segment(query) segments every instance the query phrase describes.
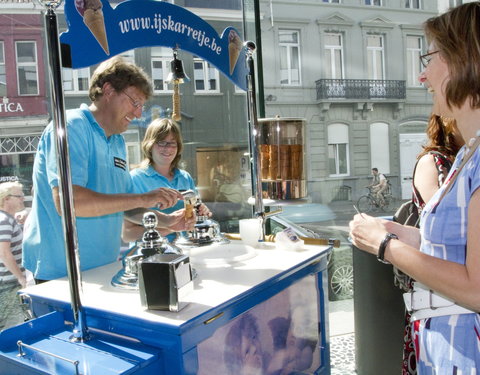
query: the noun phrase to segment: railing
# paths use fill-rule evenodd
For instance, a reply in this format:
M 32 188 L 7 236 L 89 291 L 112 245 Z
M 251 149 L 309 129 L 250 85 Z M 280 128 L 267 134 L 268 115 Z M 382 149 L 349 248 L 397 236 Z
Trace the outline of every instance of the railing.
M 355 99 L 362 100 L 367 99 L 380 100 L 397 99 L 401 100 L 406 98 L 406 85 L 404 80 L 375 80 L 353 79 L 320 79 L 316 81 L 317 100 L 334 99 Z

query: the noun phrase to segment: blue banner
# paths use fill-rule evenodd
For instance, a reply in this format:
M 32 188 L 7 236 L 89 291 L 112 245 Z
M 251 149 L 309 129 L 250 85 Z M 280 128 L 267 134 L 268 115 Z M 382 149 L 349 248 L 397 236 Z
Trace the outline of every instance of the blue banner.
M 142 47 L 161 46 L 185 50 L 209 62 L 240 88 L 247 91 L 246 77 L 248 73 L 246 61 L 246 48 L 237 30 L 232 27 L 227 27 L 220 37 L 215 29 L 201 18 L 184 8 L 165 2 L 150 0 L 128 0 L 120 3 L 114 9 L 107 0 L 67 0 L 65 4 L 65 15 L 69 29 L 60 35 L 60 42 L 70 46 L 72 68 L 81 68 L 93 65 L 125 51 Z

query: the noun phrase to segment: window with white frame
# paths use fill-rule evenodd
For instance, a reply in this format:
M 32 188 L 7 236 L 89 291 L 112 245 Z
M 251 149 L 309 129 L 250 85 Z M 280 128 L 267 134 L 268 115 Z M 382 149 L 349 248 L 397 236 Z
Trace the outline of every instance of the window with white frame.
M 323 0 L 324 3 L 340 3 L 340 0 Z
M 343 79 L 344 75 L 343 70 L 343 52 L 342 33 L 326 33 L 325 36 L 325 60 L 326 78 L 335 79 Z
M 26 197 L 26 201 L 31 201 L 30 193 L 32 188 L 32 174 L 35 155 L 37 151 L 40 134 L 28 134 L 30 135 L 0 137 L 0 182 L 19 181 L 24 185 L 24 190 Z
M 89 88 L 90 80 L 90 69 L 88 68 L 75 69 L 67 68 L 63 68 L 62 74 L 63 78 L 63 87 L 66 94 L 79 93 L 84 93 L 88 92 Z
M 328 156 L 329 176 L 344 176 L 349 175 L 349 159 L 348 155 L 349 151 L 349 145 L 348 126 L 344 124 L 332 124 L 328 126 Z
M 300 48 L 299 31 L 291 30 L 279 30 L 280 67 L 280 83 L 283 85 L 299 86 L 301 84 L 300 65 Z
M 378 6 L 382 6 L 382 0 L 365 0 L 365 5 Z
M 405 0 L 405 8 L 416 9 L 421 9 L 421 0 Z
M 422 37 L 418 36 L 407 36 L 406 44 L 406 52 L 407 74 L 407 85 L 411 87 L 417 87 L 421 86 L 421 85 L 418 79 L 420 73 L 422 69 L 420 58 L 422 51 L 422 47 L 423 41 Z
M 370 144 L 371 164 L 372 168 L 377 167 L 380 173 L 388 174 L 390 173 L 390 169 L 389 130 L 388 124 L 384 123 L 374 123 L 370 125 Z
M 173 58 L 172 50 L 167 48 L 161 47 L 152 47 L 151 52 L 151 59 L 152 79 L 155 92 L 172 92 L 173 89 L 169 87 L 168 83 L 166 82 L 170 71 L 170 64 Z
M 194 76 L 195 92 L 200 93 L 216 93 L 220 92 L 219 85 L 219 73 L 217 69 L 212 65 L 208 62 L 198 57 L 194 57 L 193 61 L 194 67 Z
M 367 58 L 368 78 L 375 80 L 384 80 L 384 39 L 382 35 L 378 35 L 368 34 L 367 37 Z
M 36 42 L 32 41 L 18 41 L 15 42 L 17 77 L 18 95 L 38 95 L 39 93 L 38 75 L 37 54 Z
M 7 95 L 6 74 L 5 62 L 4 47 L 4 42 L 0 40 L 0 97 L 6 96 Z

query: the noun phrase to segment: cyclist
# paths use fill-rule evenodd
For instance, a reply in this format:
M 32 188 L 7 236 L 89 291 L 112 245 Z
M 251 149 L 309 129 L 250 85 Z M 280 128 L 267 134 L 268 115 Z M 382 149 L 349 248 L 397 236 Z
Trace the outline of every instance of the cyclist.
M 380 207 L 383 207 L 385 204 L 384 194 L 388 188 L 388 182 L 384 174 L 380 173 L 377 168 L 372 168 L 372 182 L 366 188 L 370 188 L 372 193 L 375 197 Z

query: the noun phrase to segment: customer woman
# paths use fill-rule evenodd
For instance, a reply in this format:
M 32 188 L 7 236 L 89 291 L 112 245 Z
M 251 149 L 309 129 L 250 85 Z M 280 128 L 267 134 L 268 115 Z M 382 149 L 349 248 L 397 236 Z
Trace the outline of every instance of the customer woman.
M 172 120 L 164 118 L 162 119 L 155 119 L 148 127 L 142 143 L 142 150 L 144 158 L 139 167 L 131 171 L 131 173 L 135 193 L 143 193 L 161 187 L 166 187 L 178 190 L 192 190 L 196 192 L 195 184 L 189 173 L 179 168 L 179 164 L 181 160 L 183 148 L 183 142 L 180 129 Z M 124 241 L 134 241 L 142 237 L 144 231 L 143 227 L 133 223 L 128 220 L 124 220 L 123 234 L 122 236 Z M 161 211 L 168 214 L 176 212 L 184 207 L 184 201 L 178 201 L 176 205 Z M 176 238 L 176 233 L 166 229 L 159 229 L 160 233 L 171 241 Z M 212 216 L 206 205 L 202 203 L 199 208 L 199 214 L 203 216 Z M 150 209 L 158 210 L 158 208 L 154 207 Z
M 480 69 L 480 3 L 476 1 L 455 8 L 442 15 L 429 19 L 425 24 L 426 35 L 430 43 L 428 53 L 422 57 L 426 66 L 421 78 L 432 93 L 435 107 L 439 115 L 456 119 L 459 131 L 466 144 L 459 152 L 445 183 L 426 204 L 421 215 L 420 230 L 364 215 L 356 215 L 350 223 L 350 234 L 356 247 L 375 255 L 382 261 L 387 261 L 417 281 L 414 293 L 408 294 L 405 299 L 406 306 L 412 310 L 412 320 L 419 321 L 418 326 L 414 326 L 417 357 L 417 370 L 419 374 L 474 374 L 480 366 L 480 315 L 480 255 L 480 162 Z
M 456 125 L 455 120 L 446 118 L 432 114 L 426 129 L 427 137 L 427 142 L 422 151 L 418 155 L 413 175 L 412 192 L 413 201 L 419 213 L 420 214 L 426 204 L 443 184 L 457 153 L 463 144 L 463 140 L 458 132 Z M 410 313 L 406 311 L 405 320 L 404 349 L 403 358 L 402 375 L 416 375 L 416 359 L 414 347 L 414 342 L 411 332 L 411 324 Z M 395 269 L 395 283 L 402 289 L 406 291 L 411 291 L 413 280 L 409 277 Z

